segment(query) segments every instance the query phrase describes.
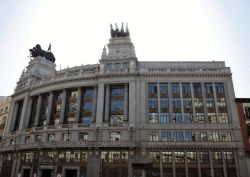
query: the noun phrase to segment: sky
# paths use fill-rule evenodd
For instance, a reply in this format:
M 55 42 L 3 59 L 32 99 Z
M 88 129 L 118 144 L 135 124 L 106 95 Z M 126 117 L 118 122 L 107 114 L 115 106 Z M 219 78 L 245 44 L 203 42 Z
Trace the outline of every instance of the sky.
M 137 57 L 139 61 L 225 61 L 226 66 L 230 67 L 233 74 L 233 79 L 236 97 L 246 97 L 250 98 L 250 68 L 249 60 L 250 52 L 250 0 L 156 0 L 152 1 L 148 0 L 141 1 L 137 0 L 93 0 L 89 1 L 85 0 L 11 0 L 0 0 L 0 95 L 5 96 L 10 95 L 14 93 L 14 89 L 23 69 L 27 66 L 29 61 L 29 49 L 33 48 L 36 44 L 40 44 L 45 51 L 51 42 L 51 49 L 56 58 L 57 71 L 69 67 L 99 63 L 103 47 L 107 44 L 110 37 L 110 24 L 117 23 L 120 27 L 122 22 L 128 23 L 131 39 L 134 44 Z

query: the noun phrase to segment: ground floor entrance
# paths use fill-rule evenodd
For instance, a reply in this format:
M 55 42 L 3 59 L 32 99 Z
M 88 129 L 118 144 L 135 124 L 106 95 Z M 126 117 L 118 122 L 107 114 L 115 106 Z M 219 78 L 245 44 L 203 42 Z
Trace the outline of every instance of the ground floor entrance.
M 41 172 L 41 177 L 52 177 L 52 170 L 50 169 L 42 169 Z
M 65 169 L 65 177 L 77 177 L 77 170 L 75 169 Z

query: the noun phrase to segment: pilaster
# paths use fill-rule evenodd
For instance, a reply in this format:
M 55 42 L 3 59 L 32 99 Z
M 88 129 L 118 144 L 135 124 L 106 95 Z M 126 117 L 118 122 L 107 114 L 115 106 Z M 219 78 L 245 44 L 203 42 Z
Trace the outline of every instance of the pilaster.
M 110 85 L 106 85 L 105 96 L 105 117 L 104 118 L 105 122 L 108 122 L 109 120 L 109 115 L 110 101 Z
M 66 105 L 66 98 L 67 94 L 66 96 L 67 92 L 66 89 L 63 89 L 62 97 L 62 101 L 61 105 L 62 105 L 61 109 L 60 116 L 59 124 L 63 124 L 64 122 L 65 109 Z
M 38 98 L 37 109 L 36 107 L 37 112 L 36 110 L 35 121 L 35 127 L 37 127 L 39 123 L 40 114 L 42 99 L 42 95 L 40 94 Z
M 76 117 L 75 122 L 78 123 L 79 123 L 80 116 L 81 106 L 82 91 L 82 89 L 80 86 L 78 89 L 77 100 L 76 115 Z
M 51 122 L 52 110 L 53 104 L 54 94 L 51 90 L 49 98 L 48 108 L 47 121 L 46 119 L 47 124 L 50 124 Z

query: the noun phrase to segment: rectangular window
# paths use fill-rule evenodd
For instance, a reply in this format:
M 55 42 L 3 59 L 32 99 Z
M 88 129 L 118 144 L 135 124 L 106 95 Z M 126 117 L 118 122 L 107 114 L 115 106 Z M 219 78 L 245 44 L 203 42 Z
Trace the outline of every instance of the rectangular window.
M 48 134 L 48 142 L 50 143 L 55 142 L 55 135 L 53 134 Z
M 84 102 L 83 105 L 83 110 L 85 113 L 88 112 L 92 112 L 93 110 L 93 102 Z
M 86 132 L 80 132 L 79 135 L 79 140 L 82 141 L 87 141 L 88 139 L 88 133 Z
M 112 63 L 107 63 L 106 65 L 106 69 L 109 70 L 111 70 L 113 66 Z
M 120 140 L 120 132 L 111 132 L 110 135 L 110 140 L 112 141 L 116 141 Z
M 124 109 L 124 100 L 111 100 L 111 112 L 123 111 Z
M 160 97 L 163 98 L 167 98 L 168 96 L 168 84 L 166 83 L 160 83 Z
M 160 100 L 160 104 L 161 112 L 169 112 L 169 109 L 168 111 L 169 107 L 169 101 L 170 100 L 166 99 L 161 98 Z
M 172 132 L 161 132 L 161 140 L 164 141 L 172 141 Z
M 185 140 L 188 141 L 195 141 L 195 136 L 194 132 L 186 132 L 185 135 Z
M 181 102 L 179 98 L 175 99 L 172 100 L 173 112 L 181 112 Z
M 62 141 L 69 141 L 70 139 L 70 134 L 68 133 L 63 133 Z
M 231 133 L 229 132 L 221 132 L 221 141 L 226 142 L 231 142 L 232 141 L 231 137 Z
M 208 141 L 207 132 L 199 132 L 198 135 L 198 139 L 201 141 Z
M 191 90 L 190 83 L 182 83 L 182 90 L 183 96 L 184 98 L 191 97 Z
M 195 152 L 187 152 L 187 162 L 190 163 L 197 163 L 197 153 Z
M 35 142 L 39 143 L 42 142 L 42 136 L 40 135 L 36 135 L 35 138 Z
M 156 94 L 157 97 L 157 83 L 149 83 L 148 86 L 148 93 L 151 94 Z
M 155 163 L 159 163 L 160 161 L 160 152 L 149 152 L 149 161 Z
M 225 151 L 227 152 L 224 152 L 224 157 L 227 165 L 228 164 L 234 164 L 235 163 L 234 159 L 234 155 L 233 152 L 229 151 Z
M 204 164 L 208 164 L 209 162 L 209 156 L 208 152 L 199 152 L 200 162 L 200 163 Z
M 219 141 L 219 133 L 217 132 L 208 132 L 208 141 L 212 141 L 217 142 Z
M 221 123 L 228 123 L 228 117 L 227 113 L 218 113 L 218 122 Z
M 183 106 L 184 112 L 187 112 L 192 113 L 193 112 L 192 105 L 192 99 L 190 98 L 183 98 Z
M 245 117 L 248 119 L 250 119 L 250 107 L 245 107 Z
M 184 123 L 189 124 L 187 123 L 192 123 L 193 121 L 193 115 L 189 113 L 184 113 Z
M 221 152 L 216 151 L 212 153 L 213 161 L 213 163 L 218 164 L 222 164 L 222 156 Z
M 174 132 L 173 135 L 173 140 L 176 141 L 184 141 L 184 133 L 182 132 Z
M 224 96 L 224 88 L 223 83 L 216 83 L 215 86 L 217 98 L 219 96 Z
M 209 96 L 213 97 L 213 87 L 212 83 L 205 83 L 204 85 L 205 87 L 206 95 Z
M 31 139 L 30 136 L 26 136 L 25 139 L 25 143 L 27 144 L 31 143 Z
M 216 113 L 207 113 L 208 118 L 208 122 L 212 123 L 216 123 L 217 121 Z
M 149 140 L 152 141 L 159 141 L 159 133 L 157 132 L 149 132 Z
M 175 162 L 178 163 L 184 163 L 185 162 L 184 158 L 185 160 L 184 156 L 184 152 L 174 152 L 175 156 Z
M 149 123 L 159 123 L 158 117 L 158 113 L 149 113 Z
M 200 123 L 204 123 L 205 121 L 204 113 L 196 113 L 195 116 L 194 122 Z
M 155 98 L 149 98 L 148 103 L 149 109 L 154 109 L 158 107 L 158 100 Z
M 171 87 L 172 95 L 173 98 L 179 98 L 180 91 L 179 84 L 180 83 L 171 83 Z
M 124 115 L 113 115 L 111 116 L 110 117 L 110 125 L 113 126 L 122 126 L 124 117 Z
M 168 151 L 170 152 L 162 152 L 162 161 L 163 163 L 167 163 L 171 164 L 172 162 L 172 152 Z
M 86 126 L 89 126 L 91 124 L 92 120 L 92 116 L 86 116 L 82 117 L 82 124 Z
M 182 114 L 180 113 L 175 113 L 171 114 L 173 115 L 173 123 L 182 123 Z
M 202 93 L 201 84 L 199 83 L 193 83 L 193 87 L 194 97 L 198 98 L 196 97 L 202 97 Z
M 168 124 L 170 121 L 169 113 L 161 113 L 160 116 L 160 123 L 164 124 Z
M 113 86 L 115 87 L 111 87 L 111 97 L 120 97 L 124 96 L 124 87 L 122 86 Z

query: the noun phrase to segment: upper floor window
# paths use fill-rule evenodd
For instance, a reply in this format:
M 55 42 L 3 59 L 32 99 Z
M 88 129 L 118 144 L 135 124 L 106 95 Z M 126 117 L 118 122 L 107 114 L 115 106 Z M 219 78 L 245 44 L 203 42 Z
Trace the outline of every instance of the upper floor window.
M 111 112 L 114 111 L 123 111 L 124 109 L 124 100 L 112 100 L 111 103 Z
M 115 63 L 115 69 L 120 69 L 121 67 L 121 63 Z
M 111 70 L 113 65 L 111 64 L 113 63 L 107 63 L 106 65 L 106 69 L 109 70 Z
M 70 137 L 70 134 L 68 133 L 63 133 L 62 140 L 63 141 L 69 141 Z
M 157 132 L 149 132 L 149 140 L 152 141 L 159 141 L 159 133 Z
M 123 64 L 123 69 L 128 69 L 129 67 L 129 63 L 127 62 Z
M 31 143 L 31 139 L 30 136 L 26 136 L 25 138 L 25 142 L 26 144 Z
M 48 142 L 53 143 L 51 142 L 55 142 L 55 134 L 48 134 Z
M 122 87 L 114 87 L 112 88 L 111 89 L 111 96 L 123 96 L 124 94 L 124 88 Z
M 88 133 L 86 132 L 80 132 L 79 135 L 79 140 L 82 141 L 87 141 L 88 139 Z
M 88 89 L 84 90 L 83 96 L 86 97 L 93 97 L 94 93 L 94 90 L 92 89 Z
M 215 86 L 217 96 L 218 95 L 224 95 L 224 88 L 223 83 L 216 83 Z
M 191 93 L 191 88 L 189 83 L 182 83 L 182 90 L 183 96 L 185 96 L 189 95 L 190 97 Z
M 110 135 L 110 140 L 113 141 L 120 140 L 120 132 L 111 132 Z
M 40 142 L 42 141 L 42 136 L 40 135 L 36 135 L 35 138 L 35 142 L 39 143 Z
M 206 83 L 204 84 L 205 88 L 206 94 L 213 94 L 213 87 L 212 83 Z
M 157 84 L 155 83 L 149 83 L 148 86 L 148 93 L 151 94 L 157 94 Z
M 92 120 L 92 116 L 86 116 L 82 117 L 82 124 L 86 126 L 89 126 L 91 124 Z
M 201 96 L 202 92 L 201 85 L 200 83 L 193 83 L 193 89 L 194 95 L 195 97 L 200 96 Z
M 166 83 L 160 83 L 160 93 L 168 93 L 168 84 Z
M 171 86 L 172 94 L 179 94 L 180 92 L 179 83 L 171 83 Z
M 247 119 L 250 119 L 250 107 L 245 107 L 245 115 Z

